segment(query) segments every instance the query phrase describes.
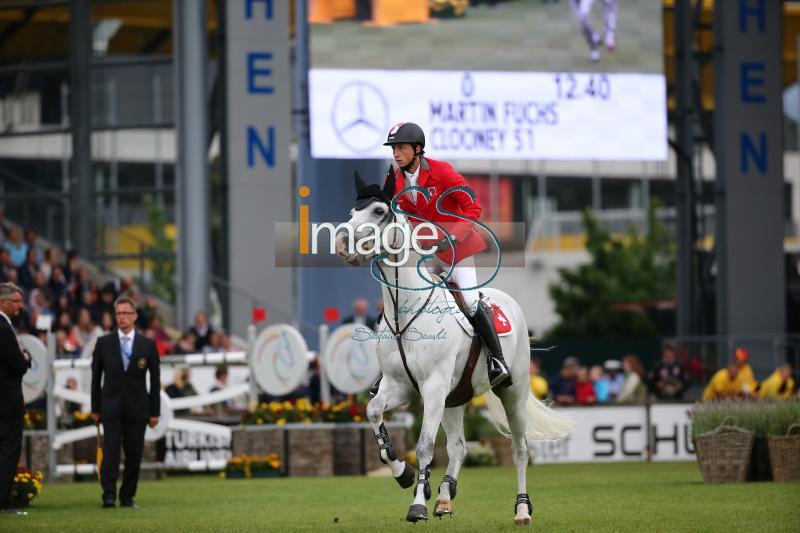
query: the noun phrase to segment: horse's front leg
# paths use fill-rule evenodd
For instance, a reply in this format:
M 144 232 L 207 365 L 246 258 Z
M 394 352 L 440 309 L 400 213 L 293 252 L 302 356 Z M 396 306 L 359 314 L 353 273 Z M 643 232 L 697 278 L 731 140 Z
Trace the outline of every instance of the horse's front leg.
M 459 472 L 467 453 L 463 427 L 465 406 L 450 408 L 445 408 L 441 422 L 446 434 L 447 444 L 448 465 L 445 476 L 439 487 L 438 495 L 433 513 L 434 516 L 440 517 L 446 514 L 453 515 L 453 501 L 456 496 L 456 489 Z
M 426 501 L 431 497 L 430 474 L 430 464 L 432 460 L 436 436 L 442 419 L 445 403 L 447 388 L 443 385 L 443 381 L 434 377 L 421 386 L 421 392 L 423 403 L 423 419 L 417 447 L 417 454 L 419 469 L 417 484 L 415 490 L 415 496 L 407 515 L 406 520 L 412 522 L 428 519 Z
M 407 395 L 401 391 L 398 385 L 384 377 L 378 393 L 369 403 L 367 407 L 367 416 L 371 424 L 377 441 L 381 462 L 389 466 L 395 479 L 402 488 L 407 488 L 413 485 L 415 472 L 413 467 L 398 458 L 383 420 L 383 412 L 397 407 L 407 402 Z

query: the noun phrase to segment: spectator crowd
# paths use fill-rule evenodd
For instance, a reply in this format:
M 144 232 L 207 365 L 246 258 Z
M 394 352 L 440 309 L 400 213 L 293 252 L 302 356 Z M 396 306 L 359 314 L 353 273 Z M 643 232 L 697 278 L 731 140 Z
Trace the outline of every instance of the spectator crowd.
M 130 276 L 119 277 L 101 284 L 75 252 L 67 252 L 64 258 L 57 247 L 42 247 L 34 229 L 24 229 L 6 222 L 0 206 L 0 282 L 12 282 L 25 291 L 25 306 L 14 324 L 19 333 L 30 333 L 45 342 L 46 332 L 40 317 L 49 318 L 56 343 L 56 354 L 78 356 L 99 336 L 115 329 L 113 302 L 120 296 L 128 296 L 136 303 L 138 316 L 135 328 L 155 341 L 160 355 L 223 351 L 230 350 L 231 337 L 223 331 L 212 328 L 204 311 L 196 313 L 193 326 L 181 334 L 172 331 L 165 327 L 158 300 L 152 296 L 144 296 Z
M 611 359 L 590 368 L 582 365 L 577 357 L 566 357 L 559 372 L 548 381 L 541 374 L 541 359 L 533 358 L 530 368 L 531 390 L 538 399 L 549 399 L 560 405 L 630 404 L 641 404 L 650 399 L 656 401 L 679 401 L 690 398 L 685 395 L 690 382 L 704 373 L 698 371 L 698 361 L 691 359 L 682 364 L 678 361 L 675 344 L 667 343 L 663 348 L 661 359 L 650 372 L 646 372 L 639 358 L 632 353 L 625 356 L 620 360 Z M 765 380 L 758 382 L 748 362 L 749 355 L 746 349 L 740 348 L 735 350 L 732 362 L 712 376 L 702 393 L 702 401 L 730 398 L 759 398 L 790 399 L 797 393 L 790 363 L 782 364 Z

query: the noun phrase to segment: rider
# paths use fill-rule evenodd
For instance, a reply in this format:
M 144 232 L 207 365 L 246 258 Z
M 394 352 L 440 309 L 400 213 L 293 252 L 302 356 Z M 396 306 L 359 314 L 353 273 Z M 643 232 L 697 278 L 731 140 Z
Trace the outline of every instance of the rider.
M 409 191 L 397 200 L 398 207 L 407 213 L 419 215 L 444 227 L 450 232 L 455 249 L 439 230 L 440 239 L 435 245 L 436 255 L 426 262 L 430 271 L 436 274 L 449 273 L 452 263 L 456 263 L 450 278 L 460 287 L 477 287 L 477 279 L 473 255 L 485 249 L 486 244 L 471 222 L 437 212 L 436 202 L 442 194 L 454 187 L 467 186 L 466 179 L 448 163 L 424 157 L 425 136 L 421 127 L 414 123 L 406 122 L 391 127 L 385 146 L 390 146 L 397 166 L 395 170 L 395 192 L 410 186 L 417 186 L 427 189 L 430 195 L 428 200 L 418 191 Z M 487 361 L 489 380 L 492 387 L 511 385 L 511 379 L 495 327 L 491 307 L 481 300 L 477 289 L 461 291 L 473 326 L 488 352 Z M 467 193 L 457 191 L 449 194 L 441 202 L 443 209 L 454 212 L 475 221 L 480 217 L 482 210 L 477 199 L 473 201 Z

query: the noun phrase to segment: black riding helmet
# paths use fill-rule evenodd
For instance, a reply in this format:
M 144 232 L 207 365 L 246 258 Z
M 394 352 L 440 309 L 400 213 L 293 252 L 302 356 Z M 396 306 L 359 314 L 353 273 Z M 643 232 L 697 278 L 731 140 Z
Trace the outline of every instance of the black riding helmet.
M 412 145 L 416 149 L 416 145 L 421 146 L 420 155 L 424 151 L 425 145 L 425 134 L 420 126 L 411 122 L 399 123 L 391 128 L 384 146 L 407 143 Z

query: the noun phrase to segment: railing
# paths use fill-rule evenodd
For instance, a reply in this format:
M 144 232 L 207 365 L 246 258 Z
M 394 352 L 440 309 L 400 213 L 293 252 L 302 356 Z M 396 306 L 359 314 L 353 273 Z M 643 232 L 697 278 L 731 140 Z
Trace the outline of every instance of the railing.
M 534 218 L 526 243 L 525 251 L 528 256 L 549 252 L 581 251 L 585 249 L 585 232 L 582 213 L 577 211 L 558 212 L 546 211 Z M 647 232 L 648 214 L 644 209 L 616 209 L 612 210 L 593 211 L 593 215 L 599 224 L 614 234 L 620 236 L 627 234 L 633 228 L 640 234 Z M 697 212 L 698 246 L 710 250 L 713 246 L 716 222 L 715 205 L 705 205 Z M 677 228 L 677 211 L 675 207 L 661 208 L 656 211 L 656 218 L 663 224 L 671 235 L 675 236 Z M 800 251 L 800 229 L 796 223 L 790 221 L 786 223 L 784 245 L 786 250 Z
M 526 254 L 546 252 L 583 250 L 585 246 L 585 232 L 582 213 L 577 211 L 559 212 L 545 212 L 534 219 L 526 244 Z M 647 232 L 648 214 L 645 209 L 612 209 L 592 212 L 599 225 L 616 235 L 626 235 L 632 228 L 641 233 Z M 714 235 L 715 206 L 704 206 L 699 214 L 700 218 L 698 225 L 702 235 Z M 675 208 L 661 208 L 656 211 L 657 219 L 666 226 L 667 230 L 674 235 L 676 230 L 677 212 Z

